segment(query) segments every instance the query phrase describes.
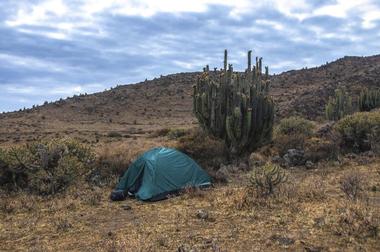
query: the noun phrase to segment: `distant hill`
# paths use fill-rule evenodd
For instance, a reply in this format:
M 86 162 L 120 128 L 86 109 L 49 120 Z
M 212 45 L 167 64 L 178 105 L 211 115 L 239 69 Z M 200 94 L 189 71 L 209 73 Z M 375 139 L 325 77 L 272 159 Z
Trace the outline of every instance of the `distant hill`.
M 88 95 L 77 96 L 23 111 L 8 113 L 0 115 L 0 144 L 2 143 L 33 140 L 42 136 L 55 136 L 66 134 L 83 136 L 101 134 L 113 131 L 117 131 L 131 136 L 144 134 L 153 130 L 166 127 L 188 127 L 197 122 L 192 113 L 192 87 L 199 72 L 173 74 L 131 85 L 122 85 L 107 91 Z M 380 87 L 380 55 L 366 57 L 345 57 L 322 66 L 308 69 L 294 70 L 271 76 L 272 87 L 271 92 L 276 103 L 277 111 L 276 115 L 277 119 L 291 115 L 300 115 L 315 120 L 324 115 L 324 107 L 327 100 L 337 87 L 345 86 L 350 93 L 358 94 L 363 87 Z

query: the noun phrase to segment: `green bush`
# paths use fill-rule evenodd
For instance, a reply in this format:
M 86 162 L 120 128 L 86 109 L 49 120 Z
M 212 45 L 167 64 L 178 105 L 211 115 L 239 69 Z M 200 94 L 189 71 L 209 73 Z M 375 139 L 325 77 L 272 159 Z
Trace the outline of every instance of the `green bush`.
M 351 151 L 359 152 L 366 151 L 371 149 L 371 139 L 380 139 L 380 131 L 377 130 L 380 124 L 380 110 L 375 112 L 360 112 L 346 117 L 337 122 L 337 123 L 334 127 L 341 136 L 342 142 L 343 147 Z
M 175 147 L 179 150 L 185 153 L 191 157 L 199 163 L 202 167 L 206 169 L 210 172 L 211 171 L 219 168 L 221 163 L 225 161 L 227 157 L 226 149 L 223 142 L 215 138 L 208 135 L 203 131 L 199 129 L 195 129 L 190 131 L 185 135 L 177 139 L 177 143 Z
M 308 136 L 312 135 L 314 127 L 314 124 L 310 121 L 300 117 L 291 117 L 281 120 L 280 122 L 275 129 L 275 136 L 284 135 L 299 135 Z
M 11 191 L 22 189 L 35 193 L 43 195 L 54 194 L 65 190 L 70 185 L 81 178 L 89 172 L 92 164 L 95 159 L 95 155 L 89 147 L 71 139 L 63 139 L 57 140 L 55 139 L 47 142 L 38 142 L 8 149 L 0 150 L 0 186 Z
M 298 117 L 290 117 L 284 119 L 280 121 L 280 123 L 276 126 L 274 134 L 274 143 L 278 150 L 280 155 L 284 155 L 288 149 L 304 149 L 305 139 L 309 137 L 313 134 L 314 125 L 311 121 Z

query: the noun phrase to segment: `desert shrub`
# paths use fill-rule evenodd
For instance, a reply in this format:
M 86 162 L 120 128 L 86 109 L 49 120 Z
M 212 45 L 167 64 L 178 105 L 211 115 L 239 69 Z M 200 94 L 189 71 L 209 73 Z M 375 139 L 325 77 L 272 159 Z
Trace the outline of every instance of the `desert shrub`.
M 349 199 L 354 200 L 358 198 L 362 192 L 364 188 L 363 189 L 364 183 L 364 177 L 360 174 L 357 172 L 349 172 L 351 173 L 347 174 L 341 178 L 340 183 L 340 188 Z
M 342 147 L 351 151 L 359 152 L 364 151 L 370 150 L 371 148 L 370 138 L 375 139 L 379 139 L 380 137 L 378 128 L 380 124 L 380 111 L 373 112 L 360 112 L 346 117 L 337 122 L 337 123 L 334 127 L 337 132 L 341 135 L 342 141 Z
M 279 151 L 280 155 L 284 155 L 288 149 L 304 149 L 305 140 L 313 134 L 314 125 L 311 121 L 298 117 L 290 117 L 282 120 L 280 122 L 276 127 L 274 133 L 274 141 L 275 145 Z
M 121 147 L 115 147 L 105 146 L 98 151 L 97 156 L 94 167 L 91 174 L 88 178 L 89 182 L 98 186 L 108 185 L 109 184 L 114 183 L 116 179 L 122 175 L 129 166 L 135 157 L 135 155 L 131 155 L 130 151 L 125 148 Z
M 221 163 L 223 163 L 227 157 L 226 153 L 226 149 L 224 143 L 220 140 L 208 135 L 203 131 L 197 128 L 189 131 L 188 130 L 187 134 L 177 139 L 177 143 L 175 147 L 176 148 L 181 151 L 188 155 L 198 162 L 202 167 L 210 171 L 214 169 L 219 168 Z
M 122 176 L 132 162 L 142 154 L 153 147 L 162 146 L 163 144 L 155 139 L 154 140 L 148 139 L 143 140 L 145 141 L 140 141 L 124 142 L 120 143 L 120 142 L 109 143 L 105 145 L 99 146 L 96 150 L 96 159 L 94 163 L 94 167 L 91 172 L 87 177 L 87 181 L 94 185 L 103 186 L 114 185 L 119 177 Z M 164 145 L 167 147 L 173 147 L 173 143 L 166 143 L 165 141 Z
M 338 208 L 335 218 L 333 218 L 332 228 L 335 234 L 341 236 L 350 236 L 358 238 L 377 237 L 379 233 L 379 227 L 380 221 L 379 214 L 376 208 L 372 208 L 368 206 L 364 205 L 360 201 L 355 203 L 350 203 Z
M 309 136 L 313 133 L 314 125 L 312 122 L 306 119 L 299 117 L 291 117 L 283 119 L 282 119 L 275 129 L 275 136 L 278 135 L 297 135 L 301 134 L 302 135 Z
M 2 164 L 0 172 L 0 186 L 9 190 L 27 189 L 31 192 L 44 195 L 57 193 L 65 190 L 70 185 L 86 175 L 91 169 L 95 156 L 90 148 L 72 139 L 54 139 L 49 141 L 32 143 L 9 149 L 0 151 L 0 159 Z
M 339 136 L 333 135 L 332 136 L 324 137 L 313 137 L 307 140 L 304 145 L 305 151 L 305 155 L 306 159 L 311 161 L 313 162 L 317 162 L 323 160 L 336 160 L 339 154 Z
M 287 177 L 284 171 L 279 166 L 269 163 L 267 163 L 267 164 L 261 167 L 256 168 L 253 173 L 250 179 L 251 186 L 255 187 L 261 196 L 268 196 L 273 194 L 276 188 L 287 180 Z

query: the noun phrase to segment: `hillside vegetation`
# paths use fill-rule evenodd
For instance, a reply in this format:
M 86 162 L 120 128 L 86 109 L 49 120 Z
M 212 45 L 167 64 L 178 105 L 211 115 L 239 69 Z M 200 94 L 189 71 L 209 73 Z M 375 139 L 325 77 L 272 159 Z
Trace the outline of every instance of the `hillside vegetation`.
M 380 110 L 344 113 L 334 121 L 325 120 L 325 106 L 337 88 L 345 88 L 354 108 L 359 108 L 358 100 L 364 87 L 378 88 L 380 81 L 380 56 L 366 57 L 347 57 L 317 68 L 291 71 L 270 77 L 272 82 L 271 94 L 277 109 L 273 122 L 273 138 L 239 156 L 232 155 L 227 140 L 205 133 L 192 114 L 192 85 L 196 83 L 197 73 L 180 73 L 133 85 L 119 86 L 111 90 L 95 94 L 78 96 L 22 111 L 0 115 L 0 242 L 0 251 L 11 251 L 209 251 L 380 251 Z M 156 146 L 173 147 L 187 154 L 200 164 L 212 177 L 214 186 L 206 189 L 185 188 L 179 196 L 153 203 L 141 202 L 131 198 L 121 202 L 111 202 L 109 196 L 119 177 L 139 155 Z

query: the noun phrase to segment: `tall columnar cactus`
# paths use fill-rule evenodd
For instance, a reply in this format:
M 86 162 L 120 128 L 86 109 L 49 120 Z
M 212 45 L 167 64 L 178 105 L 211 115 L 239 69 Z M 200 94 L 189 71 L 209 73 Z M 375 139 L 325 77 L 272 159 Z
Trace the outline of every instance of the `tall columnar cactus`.
M 196 85 L 194 85 L 193 104 L 193 111 L 203 129 L 215 136 L 224 139 L 230 150 L 234 154 L 239 154 L 245 151 L 251 151 L 263 144 L 271 140 L 274 117 L 274 104 L 269 95 L 269 80 L 268 67 L 265 67 L 265 73 L 262 73 L 262 58 L 256 58 L 256 66 L 251 67 L 251 51 L 248 52 L 248 66 L 244 73 L 233 72 L 232 64 L 227 64 L 227 50 L 224 51 L 224 66 L 219 75 L 213 72 L 209 72 L 208 68 L 204 68 L 204 72 L 198 77 Z
M 362 91 L 359 98 L 359 107 L 360 111 L 369 111 L 375 108 L 376 108 L 380 107 L 380 89 L 378 90 L 372 90 L 364 89 L 366 90 L 362 90 Z
M 330 97 L 328 103 L 325 108 L 326 116 L 327 120 L 338 120 L 349 114 L 353 113 L 352 104 L 352 99 L 348 94 L 344 88 L 340 88 L 335 90 L 335 97 Z

